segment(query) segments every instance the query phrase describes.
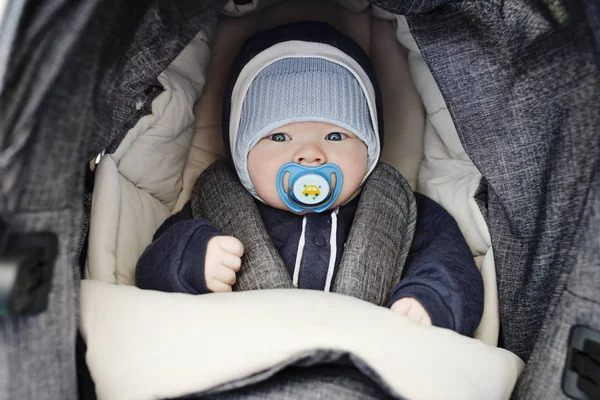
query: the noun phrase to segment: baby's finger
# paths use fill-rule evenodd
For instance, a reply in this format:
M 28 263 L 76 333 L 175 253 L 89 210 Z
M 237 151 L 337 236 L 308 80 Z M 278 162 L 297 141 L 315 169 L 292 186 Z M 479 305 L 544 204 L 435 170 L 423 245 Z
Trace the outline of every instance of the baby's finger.
M 229 268 L 224 266 L 220 266 L 220 267 L 214 270 L 213 273 L 214 278 L 221 282 L 230 286 L 232 286 L 236 281 L 236 274 L 233 270 Z
M 391 310 L 398 313 L 399 313 L 403 315 L 407 315 L 411 308 L 412 302 L 407 298 L 403 298 L 393 303 Z
M 244 249 L 243 244 L 236 238 L 232 236 L 220 236 L 218 242 L 218 243 L 222 250 L 239 257 L 243 257 Z
M 214 278 L 210 278 L 212 279 L 207 280 L 207 287 L 210 291 L 214 293 L 223 292 L 230 292 L 232 291 L 232 287 Z
M 222 256 L 222 264 L 234 271 L 239 271 L 241 267 L 241 258 L 235 255 L 228 253 L 224 253 Z
M 421 317 L 419 321 L 421 324 L 426 325 L 432 325 L 432 323 L 429 315 L 425 312 Z
M 409 311 L 406 315 L 409 318 L 417 322 L 419 322 L 424 313 L 424 310 L 420 307 L 412 302 L 411 303 L 411 307 Z

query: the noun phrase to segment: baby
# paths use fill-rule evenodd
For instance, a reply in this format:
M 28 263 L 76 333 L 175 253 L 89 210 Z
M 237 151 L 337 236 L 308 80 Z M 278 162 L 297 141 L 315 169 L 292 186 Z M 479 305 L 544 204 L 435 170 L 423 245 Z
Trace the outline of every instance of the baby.
M 381 111 L 377 106 L 379 90 L 367 58 L 356 43 L 323 23 L 296 23 L 260 33 L 247 41 L 235 62 L 227 89 L 224 111 L 224 141 L 240 182 L 254 198 L 264 224 L 292 279 L 294 287 L 330 291 L 357 208 L 361 188 L 377 165 L 382 148 Z M 417 218 L 415 232 L 402 278 L 391 290 L 386 307 L 422 324 L 444 327 L 472 336 L 480 320 L 483 309 L 483 283 L 468 247 L 455 221 L 440 205 L 416 192 Z M 189 202 L 182 211 L 169 218 L 157 231 L 152 242 L 141 256 L 136 269 L 136 285 L 146 289 L 199 294 L 231 291 L 242 264 L 244 246 L 238 238 L 221 234 L 209 221 L 193 218 Z

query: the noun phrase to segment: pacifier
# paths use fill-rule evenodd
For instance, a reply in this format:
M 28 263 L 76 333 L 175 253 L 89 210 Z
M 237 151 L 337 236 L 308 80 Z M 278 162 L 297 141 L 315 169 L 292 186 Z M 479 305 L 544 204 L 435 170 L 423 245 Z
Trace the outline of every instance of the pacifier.
M 300 212 L 310 210 L 318 213 L 323 211 L 330 207 L 338 197 L 341 191 L 343 181 L 341 169 L 334 164 L 326 164 L 316 167 L 308 167 L 294 162 L 290 162 L 282 166 L 279 171 L 277 177 L 277 189 L 280 197 L 286 205 L 294 212 Z M 284 184 L 287 178 L 288 188 L 286 189 Z

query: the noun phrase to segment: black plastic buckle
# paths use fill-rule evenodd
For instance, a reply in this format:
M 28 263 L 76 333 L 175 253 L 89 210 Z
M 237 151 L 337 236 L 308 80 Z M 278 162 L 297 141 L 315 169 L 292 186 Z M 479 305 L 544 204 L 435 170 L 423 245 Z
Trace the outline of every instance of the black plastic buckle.
M 47 307 L 48 299 L 58 247 L 58 241 L 56 235 L 52 233 L 9 233 L 7 227 L 0 219 L 0 316 L 35 314 L 44 311 Z
M 600 332 L 582 325 L 576 325 L 571 328 L 569 339 L 569 348 L 566 363 L 563 374 L 562 387 L 564 393 L 569 397 L 580 400 L 585 400 L 600 399 Z

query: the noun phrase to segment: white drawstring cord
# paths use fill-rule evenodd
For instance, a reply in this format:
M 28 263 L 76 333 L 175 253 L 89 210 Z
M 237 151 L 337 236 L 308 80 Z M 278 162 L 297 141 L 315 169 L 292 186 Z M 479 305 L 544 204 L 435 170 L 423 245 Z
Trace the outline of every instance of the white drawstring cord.
M 298 282 L 300 266 L 303 254 L 303 250 L 305 245 L 305 236 L 306 220 L 306 216 L 304 216 L 302 222 L 302 229 L 301 236 L 299 241 L 296 259 L 294 268 L 293 277 L 293 285 L 296 289 L 298 286 Z
M 330 257 L 325 287 L 323 291 L 330 292 L 331 287 L 337 254 L 337 214 L 339 210 L 339 206 L 335 211 L 331 213 L 332 225 L 331 229 L 330 244 Z

